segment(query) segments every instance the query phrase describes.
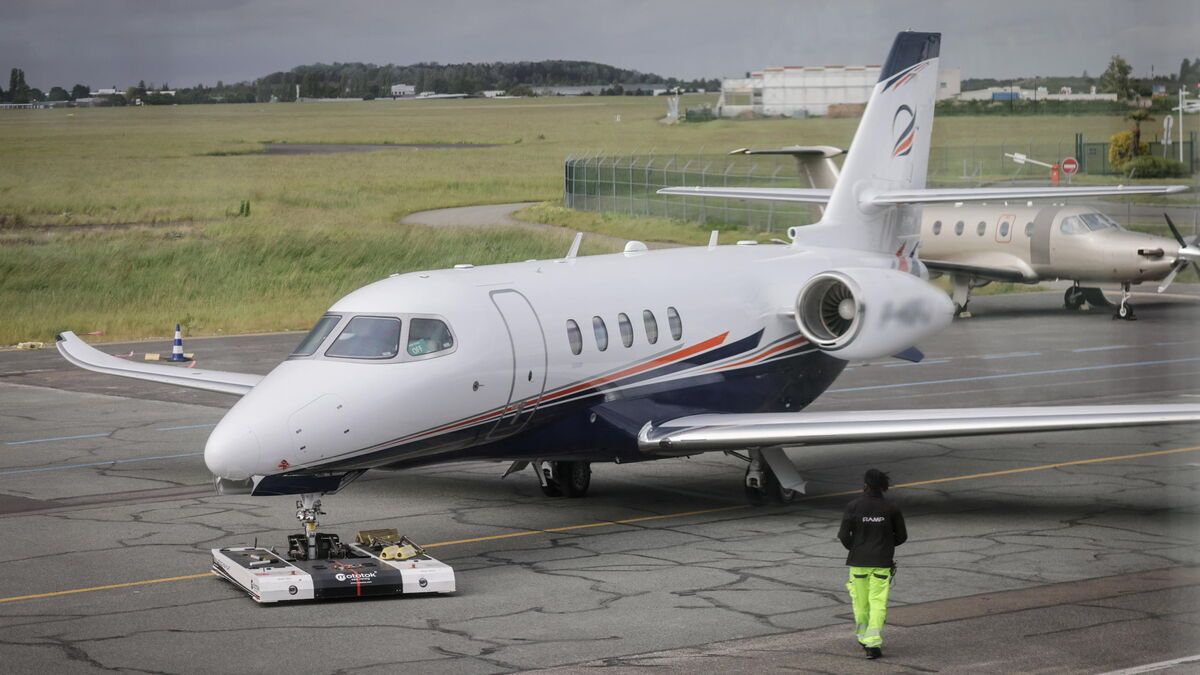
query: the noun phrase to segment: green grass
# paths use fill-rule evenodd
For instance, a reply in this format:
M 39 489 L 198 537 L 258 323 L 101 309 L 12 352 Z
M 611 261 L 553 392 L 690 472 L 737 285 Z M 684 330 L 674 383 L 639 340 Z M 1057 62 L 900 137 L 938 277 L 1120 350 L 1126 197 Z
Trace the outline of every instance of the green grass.
M 761 231 L 721 226 L 709 226 L 689 221 L 656 217 L 644 217 L 615 213 L 598 213 L 572 210 L 553 203 L 542 203 L 515 212 L 514 217 L 530 222 L 562 226 L 573 231 L 591 232 L 628 240 L 693 245 L 707 245 L 712 229 L 720 229 L 719 242 L 724 245 L 739 240 L 769 241 L 770 235 Z
M 104 330 L 110 339 L 159 335 L 184 318 L 196 334 L 304 328 L 336 298 L 358 285 L 390 274 L 468 261 L 478 264 L 562 255 L 569 233 L 514 231 L 450 231 L 399 225 L 400 218 L 413 211 L 471 204 L 560 200 L 564 157 L 586 153 L 720 153 L 742 146 L 769 147 L 795 143 L 848 145 L 858 120 L 728 120 L 671 126 L 658 123 L 667 108 L 663 99 L 633 97 L 203 106 L 0 111 L 0 319 L 0 344 L 49 339 L 58 330 Z M 947 118 L 935 123 L 934 144 L 1071 143 L 1076 131 L 1098 140 L 1127 125 L 1117 116 Z M 530 219 L 629 238 L 704 244 L 709 228 L 680 221 L 580 214 L 544 206 L 533 209 Z M 270 141 L 294 143 L 495 143 L 493 148 L 385 149 L 375 153 L 262 155 L 262 144 Z M 251 217 L 235 217 L 243 199 L 251 202 Z M 585 243 L 585 252 L 607 251 L 607 244 Z M 754 236 L 725 230 L 721 241 Z M 698 105 L 700 97 L 687 97 L 683 105 Z

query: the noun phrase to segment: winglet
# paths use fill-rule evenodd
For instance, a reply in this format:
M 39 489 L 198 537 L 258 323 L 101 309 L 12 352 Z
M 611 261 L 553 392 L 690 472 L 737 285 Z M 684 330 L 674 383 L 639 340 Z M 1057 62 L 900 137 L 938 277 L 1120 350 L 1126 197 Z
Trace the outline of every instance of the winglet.
M 577 232 L 571 245 L 565 257 L 568 260 L 576 258 L 580 247 L 583 234 L 582 232 Z

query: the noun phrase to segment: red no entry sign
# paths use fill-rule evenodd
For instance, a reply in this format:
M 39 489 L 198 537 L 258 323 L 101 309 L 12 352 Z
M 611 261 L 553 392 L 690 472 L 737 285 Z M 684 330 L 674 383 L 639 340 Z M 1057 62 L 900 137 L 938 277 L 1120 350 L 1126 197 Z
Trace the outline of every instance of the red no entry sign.
M 1062 161 L 1061 166 L 1063 172 L 1069 175 L 1072 175 L 1078 172 L 1079 164 L 1075 158 L 1071 157 L 1067 157 Z

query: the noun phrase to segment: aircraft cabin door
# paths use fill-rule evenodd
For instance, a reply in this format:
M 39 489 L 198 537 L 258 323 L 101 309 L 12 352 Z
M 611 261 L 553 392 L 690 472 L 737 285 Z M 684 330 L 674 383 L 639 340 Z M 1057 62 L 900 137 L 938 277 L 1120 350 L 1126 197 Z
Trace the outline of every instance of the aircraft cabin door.
M 499 313 L 506 330 L 512 358 L 512 376 L 508 404 L 508 408 L 488 434 L 487 439 L 494 440 L 518 432 L 526 425 L 537 409 L 547 378 L 547 348 L 540 320 L 529 301 L 519 291 L 507 289 L 490 292 L 491 299 Z

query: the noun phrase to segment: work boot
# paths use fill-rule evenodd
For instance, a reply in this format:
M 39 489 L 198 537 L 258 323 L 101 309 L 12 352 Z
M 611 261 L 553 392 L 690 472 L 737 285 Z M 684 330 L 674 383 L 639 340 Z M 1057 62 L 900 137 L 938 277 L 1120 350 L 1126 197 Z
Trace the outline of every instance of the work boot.
M 882 651 L 880 647 L 867 647 L 866 650 L 868 659 L 873 660 L 878 659 L 882 657 Z
M 864 643 L 860 641 L 858 643 L 860 647 L 865 651 L 863 652 L 869 652 L 869 647 Z

